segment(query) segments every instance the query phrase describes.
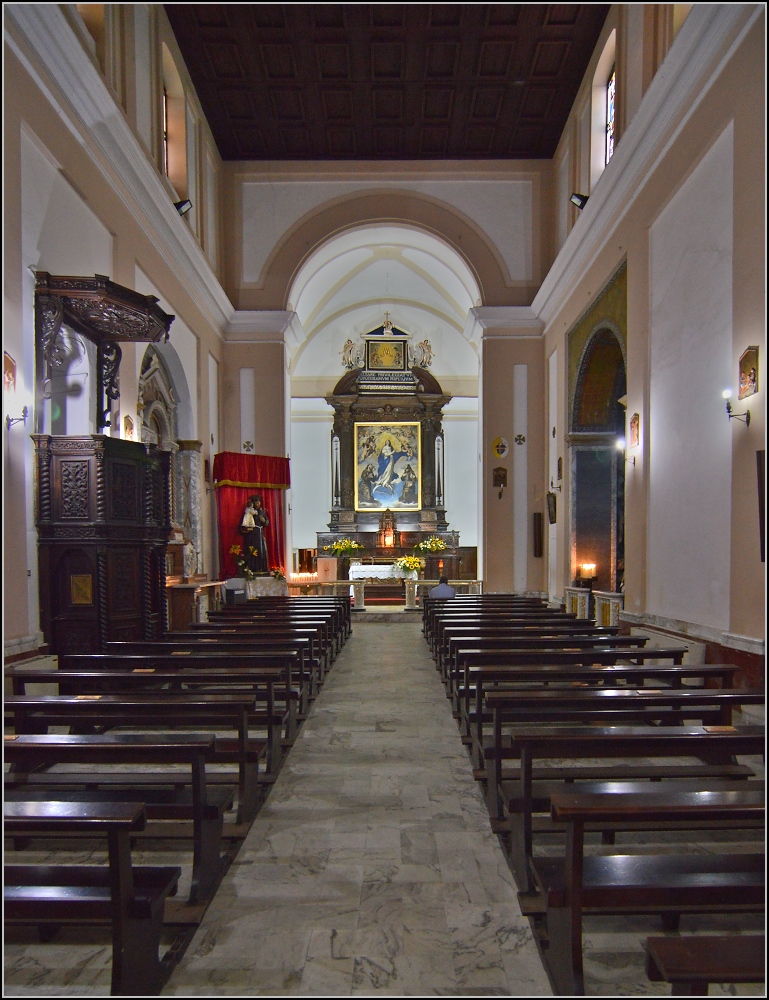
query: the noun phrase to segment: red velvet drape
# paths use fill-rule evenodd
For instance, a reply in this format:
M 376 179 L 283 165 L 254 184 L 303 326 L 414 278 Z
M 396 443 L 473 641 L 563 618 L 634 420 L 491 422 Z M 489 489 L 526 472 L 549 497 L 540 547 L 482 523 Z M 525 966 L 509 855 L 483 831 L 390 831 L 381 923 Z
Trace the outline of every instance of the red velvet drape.
M 239 572 L 230 548 L 234 545 L 243 545 L 239 529 L 248 498 L 254 494 L 260 495 L 269 521 L 265 534 L 270 569 L 278 566 L 285 574 L 287 569 L 285 547 L 284 514 L 284 492 L 290 485 L 289 459 L 285 458 L 225 452 L 215 455 L 213 474 L 216 488 L 219 541 L 220 579 L 239 576 Z

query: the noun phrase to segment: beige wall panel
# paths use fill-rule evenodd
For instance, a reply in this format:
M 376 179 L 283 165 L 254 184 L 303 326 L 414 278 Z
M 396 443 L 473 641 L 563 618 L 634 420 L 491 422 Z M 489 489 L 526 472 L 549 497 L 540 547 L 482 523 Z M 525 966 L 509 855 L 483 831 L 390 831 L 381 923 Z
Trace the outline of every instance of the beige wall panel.
M 528 501 L 526 534 L 528 579 L 527 590 L 545 590 L 544 559 L 533 557 L 532 512 L 544 510 L 544 492 L 541 486 L 544 476 L 544 444 L 543 405 L 545 394 L 542 341 L 537 338 L 498 335 L 484 338 L 482 345 L 481 473 L 482 477 L 484 586 L 486 591 L 513 591 L 513 521 L 512 450 L 516 447 L 512 400 L 514 365 L 526 365 L 528 387 Z M 508 485 L 499 499 L 499 489 L 492 486 L 493 468 L 507 468 Z M 511 450 L 503 459 L 492 453 L 492 444 L 497 437 L 505 437 Z
M 287 455 L 287 436 L 283 416 L 286 408 L 284 346 L 280 343 L 227 344 L 222 367 L 222 396 L 221 405 L 223 420 L 222 451 L 242 452 L 242 443 L 240 439 L 240 369 L 245 368 L 254 370 L 254 416 L 255 436 L 253 454 L 283 456 Z

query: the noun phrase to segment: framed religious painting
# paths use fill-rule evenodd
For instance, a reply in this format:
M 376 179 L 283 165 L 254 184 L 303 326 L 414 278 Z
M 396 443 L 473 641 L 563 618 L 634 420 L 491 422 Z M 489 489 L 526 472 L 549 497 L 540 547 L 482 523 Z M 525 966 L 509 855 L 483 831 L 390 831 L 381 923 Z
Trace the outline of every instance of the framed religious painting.
M 373 371 L 405 371 L 407 364 L 407 343 L 405 338 L 398 340 L 391 338 L 384 338 L 380 340 L 373 338 L 366 342 L 366 369 Z
M 421 451 L 420 422 L 355 423 L 354 447 L 355 451 L 355 509 L 360 511 L 367 510 L 417 510 L 421 508 Z

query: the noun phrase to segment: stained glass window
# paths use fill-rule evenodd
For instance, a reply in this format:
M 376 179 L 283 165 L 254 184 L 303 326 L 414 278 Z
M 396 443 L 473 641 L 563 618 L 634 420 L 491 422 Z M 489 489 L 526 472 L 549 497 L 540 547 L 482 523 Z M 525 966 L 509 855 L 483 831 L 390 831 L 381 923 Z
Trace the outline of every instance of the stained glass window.
M 606 133 L 605 156 L 605 163 L 607 165 L 614 151 L 614 147 L 616 80 L 615 68 L 613 67 L 607 82 L 606 95 Z

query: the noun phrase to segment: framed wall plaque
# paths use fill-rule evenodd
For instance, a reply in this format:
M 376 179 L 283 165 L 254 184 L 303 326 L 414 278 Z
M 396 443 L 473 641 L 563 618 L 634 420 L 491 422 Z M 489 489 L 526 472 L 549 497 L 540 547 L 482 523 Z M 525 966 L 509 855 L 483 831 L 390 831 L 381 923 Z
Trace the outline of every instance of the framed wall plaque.
M 70 576 L 70 601 L 73 606 L 90 606 L 93 604 L 92 581 L 92 576 L 89 574 L 74 574 Z

